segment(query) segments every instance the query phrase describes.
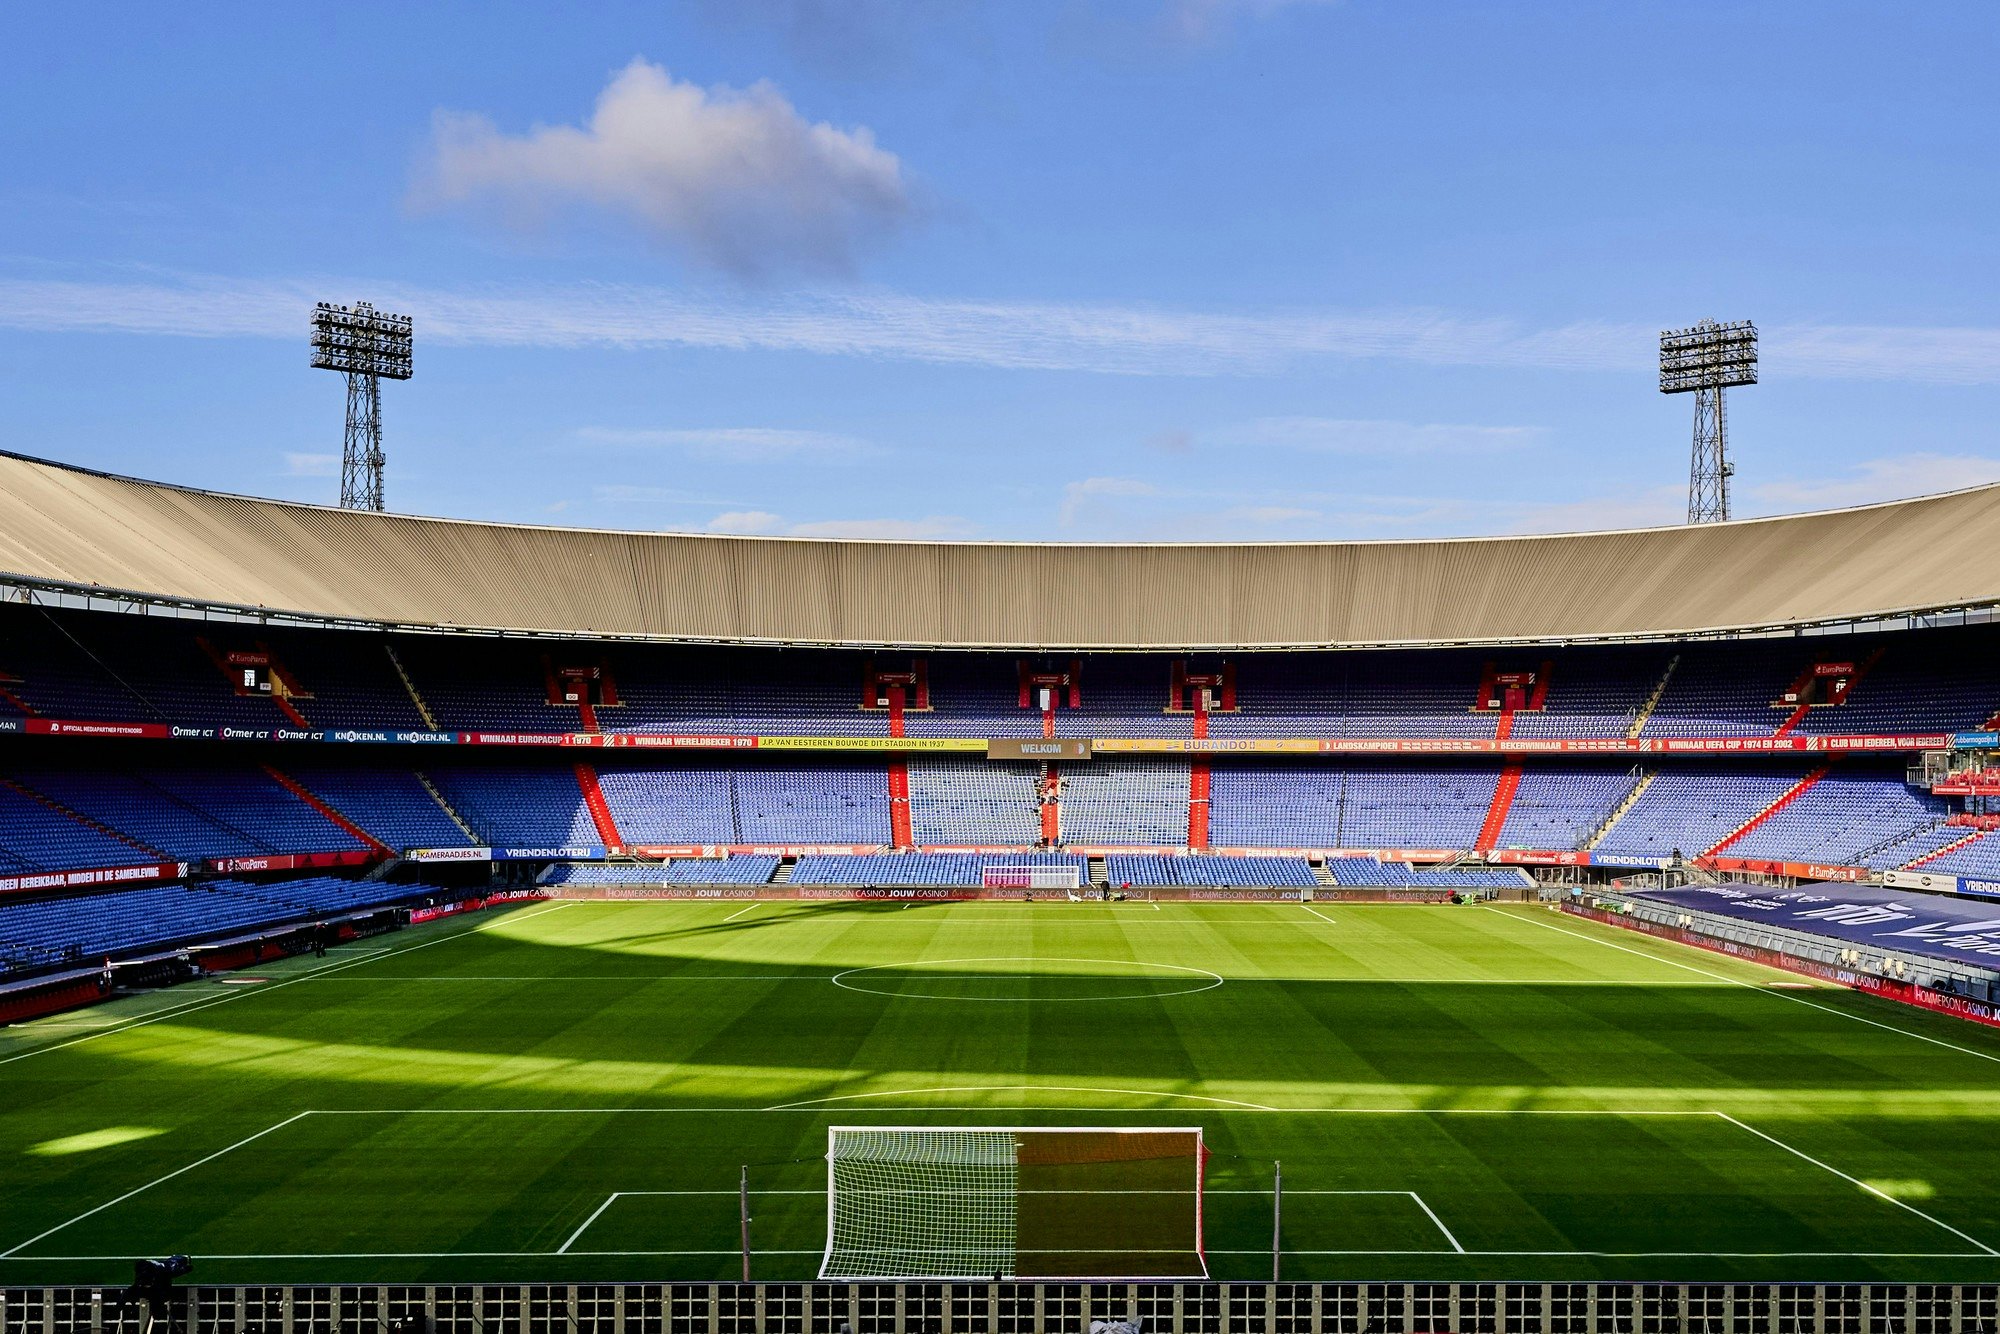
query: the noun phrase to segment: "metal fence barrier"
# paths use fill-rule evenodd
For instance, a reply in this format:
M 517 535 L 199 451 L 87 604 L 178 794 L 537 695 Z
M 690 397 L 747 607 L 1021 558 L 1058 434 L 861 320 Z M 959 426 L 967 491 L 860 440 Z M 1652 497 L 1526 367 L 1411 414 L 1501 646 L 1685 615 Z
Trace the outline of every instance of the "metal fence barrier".
M 1092 1320 L 1138 1318 L 1148 1334 L 1529 1334 L 2000 1334 L 2000 1285 L 1934 1285 L 1533 1283 L 915 1283 L 406 1285 L 185 1287 L 156 1308 L 125 1302 L 116 1287 L 0 1288 L 0 1334 L 838 1334 L 844 1326 L 855 1334 L 1085 1334 Z

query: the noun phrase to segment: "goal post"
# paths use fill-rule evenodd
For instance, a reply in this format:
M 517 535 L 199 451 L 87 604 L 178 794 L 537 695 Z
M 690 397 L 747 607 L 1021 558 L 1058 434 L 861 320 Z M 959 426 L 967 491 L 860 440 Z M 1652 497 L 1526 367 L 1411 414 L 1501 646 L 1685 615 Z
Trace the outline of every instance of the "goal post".
M 830 1126 L 829 1133 L 826 1243 L 819 1278 L 844 1280 L 1121 1279 L 1206 1279 L 1202 1203 L 1206 1156 L 1201 1128 Z

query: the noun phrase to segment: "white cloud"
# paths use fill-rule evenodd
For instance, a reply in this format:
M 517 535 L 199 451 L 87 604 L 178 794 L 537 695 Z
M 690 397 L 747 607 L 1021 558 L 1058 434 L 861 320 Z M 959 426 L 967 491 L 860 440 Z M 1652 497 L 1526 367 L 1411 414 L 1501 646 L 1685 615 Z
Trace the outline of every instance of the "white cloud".
M 936 540 L 964 539 L 973 536 L 976 530 L 970 521 L 960 516 L 933 515 L 915 519 L 881 518 L 819 521 L 795 524 L 785 531 L 792 536 L 855 539 Z
M 580 428 L 577 435 L 584 440 L 613 445 L 667 450 L 699 458 L 736 462 L 759 462 L 783 459 L 806 461 L 814 459 L 843 460 L 881 453 L 878 447 L 857 438 L 828 432 L 766 428 L 653 429 Z
M 1097 476 L 1065 484 L 1063 491 L 1063 497 L 1059 510 L 1059 523 L 1066 528 L 1073 525 L 1080 513 L 1094 497 L 1153 497 L 1162 493 L 1156 484 L 1137 478 L 1106 476 Z
M 1304 450 L 1355 455 L 1393 456 L 1480 453 L 1495 453 L 1532 444 L 1543 434 L 1538 427 L 1427 424 L 1382 420 L 1350 420 L 1307 417 L 1274 417 L 1260 419 L 1234 434 L 1238 442 L 1276 445 Z
M 1006 302 L 917 297 L 890 292 L 827 293 L 706 302 L 669 289 L 609 284 L 448 290 L 345 278 L 280 281 L 150 275 L 124 282 L 0 278 L 0 327 L 35 331 L 300 339 L 314 301 L 333 293 L 365 295 L 379 307 L 414 314 L 420 345 L 768 350 L 991 367 L 1133 375 L 1262 375 L 1310 364 L 1363 360 L 1561 371 L 1644 373 L 1654 365 L 1660 323 L 1582 321 L 1536 329 L 1511 320 L 1425 311 L 1226 313 L 1060 302 Z M 1763 330 L 1766 378 L 1861 379 L 1961 385 L 2000 384 L 2000 329 L 1778 325 Z
M 2000 481 L 2000 459 L 1978 456 L 1933 454 L 1919 452 L 1864 461 L 1833 476 L 1782 479 L 1741 487 L 1741 494 L 1757 505 L 1762 513 L 1845 507 L 1961 489 Z
M 440 112 L 435 119 L 433 157 L 412 201 L 427 206 L 479 205 L 493 200 L 514 219 L 538 223 L 565 207 L 582 204 L 624 215 L 702 263 L 744 276 L 782 269 L 845 273 L 859 252 L 908 220 L 912 207 L 900 160 L 877 146 L 870 131 L 809 122 L 768 82 L 740 90 L 678 82 L 658 65 L 636 59 L 605 86 L 586 126 L 540 126 L 512 136 L 477 114 Z
M 324 453 L 296 453 L 288 452 L 284 454 L 287 475 L 298 477 L 334 477 L 340 475 L 341 455 Z
M 778 515 L 762 510 L 727 511 L 719 514 L 706 525 L 707 531 L 720 533 L 753 534 L 770 532 L 779 525 L 780 519 Z
M 1280 505 L 1250 505 L 1229 507 L 1222 512 L 1221 517 L 1225 522 L 1258 526 L 1279 526 L 1323 519 L 1321 511 L 1294 506 Z

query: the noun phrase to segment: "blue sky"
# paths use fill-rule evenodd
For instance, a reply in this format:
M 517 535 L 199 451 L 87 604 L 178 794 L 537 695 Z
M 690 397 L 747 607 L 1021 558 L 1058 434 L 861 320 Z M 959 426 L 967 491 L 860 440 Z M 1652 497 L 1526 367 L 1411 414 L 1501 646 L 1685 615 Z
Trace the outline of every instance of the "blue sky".
M 1084 0 L 978 5 L 941 0 L 689 0 L 689 4 L 36 6 L 10 10 L 0 76 L 0 447 L 179 482 L 324 502 L 336 496 L 342 386 L 306 364 L 311 302 L 368 299 L 416 318 L 417 378 L 385 389 L 391 509 L 507 520 L 687 530 L 1043 540 L 1398 537 L 1675 523 L 1684 509 L 1691 402 L 1655 391 L 1656 332 L 1708 316 L 1759 322 L 1765 382 L 1731 397 L 1739 514 L 1859 503 L 2000 479 L 1999 8 L 1988 3 L 1454 3 L 1449 0 Z

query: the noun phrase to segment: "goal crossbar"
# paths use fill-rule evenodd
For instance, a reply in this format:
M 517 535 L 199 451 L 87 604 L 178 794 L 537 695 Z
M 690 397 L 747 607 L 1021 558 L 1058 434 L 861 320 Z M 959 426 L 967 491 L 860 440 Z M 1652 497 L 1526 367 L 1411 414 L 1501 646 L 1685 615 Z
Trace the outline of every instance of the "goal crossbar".
M 1202 1199 L 1207 1154 L 1200 1127 L 896 1126 L 829 1126 L 827 1161 L 827 1236 L 819 1277 L 854 1281 L 1024 1279 L 1206 1279 Z

